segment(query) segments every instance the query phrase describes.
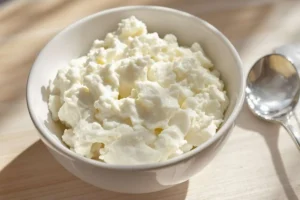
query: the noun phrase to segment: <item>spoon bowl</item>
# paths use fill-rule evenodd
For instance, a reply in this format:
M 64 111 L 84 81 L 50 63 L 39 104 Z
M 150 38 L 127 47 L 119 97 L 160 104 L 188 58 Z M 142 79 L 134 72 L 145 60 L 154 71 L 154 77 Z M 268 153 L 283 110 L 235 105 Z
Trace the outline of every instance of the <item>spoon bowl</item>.
M 263 119 L 268 121 L 280 123 L 285 127 L 297 144 L 298 148 L 300 148 L 300 134 L 299 121 L 293 111 L 299 100 L 300 88 L 300 79 L 296 68 L 292 62 L 284 56 L 279 54 L 271 54 L 263 57 L 256 62 L 250 70 L 247 78 L 246 95 L 246 100 L 250 109 L 254 114 Z

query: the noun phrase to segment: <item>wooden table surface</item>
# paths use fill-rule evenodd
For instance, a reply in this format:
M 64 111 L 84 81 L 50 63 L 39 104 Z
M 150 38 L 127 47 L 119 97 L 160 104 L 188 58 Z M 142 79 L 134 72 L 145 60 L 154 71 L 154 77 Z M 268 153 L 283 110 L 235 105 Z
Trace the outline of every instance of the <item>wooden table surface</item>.
M 64 27 L 77 20 L 92 13 L 118 6 L 140 4 L 165 6 L 175 8 L 189 12 L 206 20 L 223 32 L 233 43 L 241 55 L 246 72 L 257 58 L 284 44 L 300 42 L 300 1 L 266 0 L 139 0 L 124 1 L 118 0 L 19 0 L 12 1 L 0 0 L 0 153 L 0 200 L 21 199 L 90 199 L 113 200 L 185 200 L 233 200 L 237 199 L 250 200 L 295 200 L 300 198 L 300 156 L 299 152 L 286 132 L 276 125 L 266 123 L 254 118 L 245 105 L 238 119 L 237 124 L 227 143 L 213 161 L 200 173 L 188 181 L 172 188 L 164 191 L 143 195 L 131 195 L 114 193 L 96 188 L 83 182 L 72 175 L 56 162 L 39 139 L 38 134 L 31 121 L 28 114 L 25 101 L 25 94 L 26 82 L 29 70 L 38 53 L 48 40 Z

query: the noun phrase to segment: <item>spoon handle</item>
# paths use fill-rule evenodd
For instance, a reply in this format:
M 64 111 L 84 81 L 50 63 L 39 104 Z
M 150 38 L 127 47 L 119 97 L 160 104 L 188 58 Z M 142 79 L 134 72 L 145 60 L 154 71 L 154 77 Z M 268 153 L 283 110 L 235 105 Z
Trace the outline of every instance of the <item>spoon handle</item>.
M 296 114 L 292 111 L 282 119 L 281 118 L 281 123 L 283 126 L 287 131 L 290 135 L 296 144 L 299 150 L 300 150 L 300 121 Z

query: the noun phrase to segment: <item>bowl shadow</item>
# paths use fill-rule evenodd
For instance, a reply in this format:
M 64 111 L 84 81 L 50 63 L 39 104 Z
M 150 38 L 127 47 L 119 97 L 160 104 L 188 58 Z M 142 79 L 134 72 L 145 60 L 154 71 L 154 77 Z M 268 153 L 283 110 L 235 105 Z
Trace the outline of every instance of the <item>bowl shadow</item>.
M 245 101 L 240 115 L 237 121 L 237 126 L 254 132 L 259 134 L 263 137 L 266 144 L 270 153 L 273 164 L 278 178 L 286 196 L 288 200 L 297 200 L 299 199 L 290 182 L 289 181 L 283 162 L 278 146 L 278 142 L 280 125 L 266 122 L 258 118 L 252 114 Z M 249 123 L 250 120 L 253 123 Z
M 71 174 L 60 165 L 56 161 L 48 151 L 42 142 L 38 140 L 16 158 L 0 172 L 0 199 L 37 199 L 41 200 L 46 199 L 97 199 L 101 196 L 101 199 L 128 200 L 137 200 L 141 199 L 146 200 L 161 198 L 162 199 L 167 197 L 176 200 L 184 200 L 187 193 L 189 182 L 187 181 L 168 189 L 161 191 L 152 193 L 135 195 L 131 194 L 124 194 L 112 192 L 100 189 L 90 185 L 82 181 Z

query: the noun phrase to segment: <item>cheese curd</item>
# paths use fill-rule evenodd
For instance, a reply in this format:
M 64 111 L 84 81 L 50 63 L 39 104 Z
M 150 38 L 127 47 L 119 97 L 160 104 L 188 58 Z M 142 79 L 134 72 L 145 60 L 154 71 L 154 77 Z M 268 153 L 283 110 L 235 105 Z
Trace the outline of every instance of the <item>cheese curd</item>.
M 104 40 L 96 40 L 87 55 L 73 60 L 68 65 L 59 70 L 50 87 L 49 107 L 53 120 L 63 123 L 66 127 L 62 139 L 69 148 L 76 153 L 89 158 L 101 160 L 107 163 L 128 165 L 161 162 L 182 154 L 203 143 L 213 136 L 223 121 L 225 111 L 229 101 L 222 81 L 212 62 L 205 55 L 200 45 L 196 42 L 189 48 L 179 46 L 174 35 L 169 34 L 162 38 L 156 33 L 148 33 L 146 25 L 133 16 L 120 22 L 116 31 L 107 34 Z

